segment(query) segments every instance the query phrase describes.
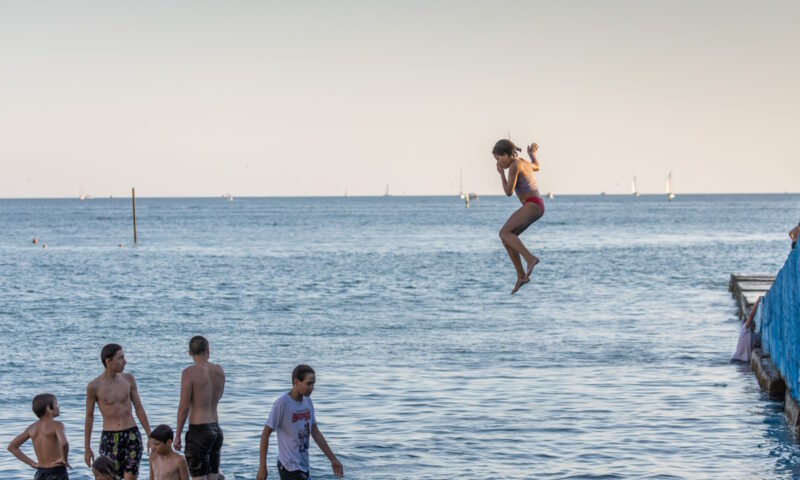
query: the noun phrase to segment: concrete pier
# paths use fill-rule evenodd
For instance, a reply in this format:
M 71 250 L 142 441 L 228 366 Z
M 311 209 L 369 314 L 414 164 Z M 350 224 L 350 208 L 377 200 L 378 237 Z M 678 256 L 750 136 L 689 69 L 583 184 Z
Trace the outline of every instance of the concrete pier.
M 778 400 L 783 399 L 786 394 L 786 386 L 777 368 L 770 359 L 768 354 L 764 353 L 760 348 L 755 348 L 751 354 L 751 366 L 763 391 L 768 394 L 770 398 Z
M 731 274 L 729 285 L 729 289 L 737 303 L 739 318 L 743 320 L 747 318 L 748 313 L 759 297 L 765 295 L 769 290 L 774 282 L 776 277 L 774 275 L 756 274 Z

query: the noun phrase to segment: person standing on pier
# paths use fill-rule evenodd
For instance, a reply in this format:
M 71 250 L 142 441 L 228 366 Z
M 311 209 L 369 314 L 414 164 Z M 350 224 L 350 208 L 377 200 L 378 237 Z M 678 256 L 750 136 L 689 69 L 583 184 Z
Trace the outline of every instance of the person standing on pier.
M 223 394 L 225 383 L 225 374 L 221 366 L 209 362 L 210 349 L 208 340 L 202 336 L 194 336 L 189 343 L 189 354 L 195 364 L 184 369 L 181 378 L 181 390 L 177 416 L 177 431 L 172 444 L 176 450 L 181 450 L 181 435 L 188 416 L 189 426 L 185 439 L 186 443 L 185 456 L 192 478 L 196 480 L 218 480 L 223 433 L 218 423 L 217 406 Z
M 792 241 L 792 249 L 794 249 L 799 236 L 800 236 L 800 223 L 798 223 L 798 225 L 793 228 L 793 229 L 789 231 L 789 236 Z
M 495 143 L 492 153 L 496 161 L 496 168 L 500 175 L 504 192 L 508 196 L 516 193 L 522 205 L 508 219 L 499 232 L 501 240 L 513 264 L 517 274 L 517 281 L 511 293 L 515 293 L 527 282 L 534 267 L 539 263 L 539 259 L 529 252 L 518 236 L 544 215 L 545 208 L 534 175 L 540 168 L 536 154 L 538 147 L 537 143 L 532 143 L 526 148 L 531 161 L 530 163 L 516 155 L 522 150 L 510 140 L 502 139 Z M 522 267 L 521 257 L 525 259 L 526 265 L 525 271 Z M 506 178 L 505 170 L 509 170 Z
M 91 469 L 95 454 L 90 447 L 94 418 L 95 404 L 99 407 L 103 420 L 103 429 L 100 439 L 100 454 L 109 457 L 114 463 L 116 474 L 127 480 L 134 480 L 138 478 L 139 466 L 144 448 L 139 430 L 133 417 L 132 406 L 148 437 L 150 433 L 150 427 L 145 410 L 140 399 L 135 378 L 131 375 L 123 372 L 126 362 L 121 345 L 111 343 L 104 346 L 100 356 L 105 369 L 103 373 L 88 384 L 86 398 L 86 410 L 84 440 L 85 462 Z

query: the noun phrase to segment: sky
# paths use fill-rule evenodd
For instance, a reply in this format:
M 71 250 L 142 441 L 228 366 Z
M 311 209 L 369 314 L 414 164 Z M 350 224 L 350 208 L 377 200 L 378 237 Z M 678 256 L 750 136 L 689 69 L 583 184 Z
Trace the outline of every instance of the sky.
M 496 140 L 509 136 L 519 145 L 539 143 L 539 189 L 556 194 L 630 193 L 634 175 L 641 193 L 664 193 L 669 171 L 675 193 L 800 192 L 800 164 L 794 143 L 800 139 L 800 1 L 395 1 L 48 1 L 26 2 L 0 0 L 0 198 L 126 196 L 134 186 L 138 196 L 259 196 L 384 195 L 453 195 L 462 190 L 486 194 L 503 194 L 491 150 Z

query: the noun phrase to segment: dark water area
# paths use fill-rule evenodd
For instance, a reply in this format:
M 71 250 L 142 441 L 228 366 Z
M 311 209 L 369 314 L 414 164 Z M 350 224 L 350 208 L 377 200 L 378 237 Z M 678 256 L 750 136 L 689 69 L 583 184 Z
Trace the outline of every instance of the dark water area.
M 562 196 L 546 201 L 547 213 L 521 237 L 540 260 L 529 285 L 509 296 L 516 275 L 496 233 L 518 203 L 504 197 L 483 197 L 468 209 L 455 197 L 164 199 L 137 199 L 138 244 L 133 247 L 130 199 L 56 200 L 0 200 L 0 442 L 4 446 L 34 420 L 31 397 L 46 390 L 58 396 L 71 447 L 72 479 L 92 477 L 83 460 L 83 426 L 86 383 L 103 371 L 98 352 L 106 342 L 122 343 L 151 423 L 175 424 L 181 369 L 189 365 L 188 338 L 199 333 L 211 340 L 211 358 L 225 367 L 228 383 L 219 410 L 225 435 L 222 468 L 229 478 L 255 478 L 260 434 L 273 400 L 291 387 L 290 373 L 296 363 L 311 363 L 318 375 L 313 398 L 319 425 L 350 479 L 539 478 L 590 478 L 787 479 L 800 477 L 800 450 L 784 420 L 781 403 L 765 399 L 748 367 L 729 363 L 740 325 L 727 286 L 730 273 L 777 273 L 789 250 L 788 230 L 800 220 L 800 195 L 683 195 L 670 202 L 660 196 Z M 30 479 L 34 472 L 3 450 L 0 456 L 0 478 L 12 480 Z M 311 447 L 312 478 L 333 478 L 328 461 L 316 446 Z M 268 460 L 270 478 L 277 478 L 274 436 Z M 92 442 L 96 454 L 101 425 L 98 411 Z M 139 478 L 148 478 L 146 460 Z

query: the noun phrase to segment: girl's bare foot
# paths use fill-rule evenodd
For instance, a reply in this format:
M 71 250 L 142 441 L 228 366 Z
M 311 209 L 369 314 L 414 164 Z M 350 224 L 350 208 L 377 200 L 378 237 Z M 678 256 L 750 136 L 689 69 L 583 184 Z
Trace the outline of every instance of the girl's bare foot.
M 539 261 L 538 257 L 534 256 L 532 260 L 527 262 L 526 277 L 529 277 L 531 273 L 534 268 L 539 262 Z
M 511 293 L 512 294 L 516 293 L 523 285 L 529 282 L 529 277 L 525 276 L 527 277 L 522 278 L 518 278 L 514 288 Z

